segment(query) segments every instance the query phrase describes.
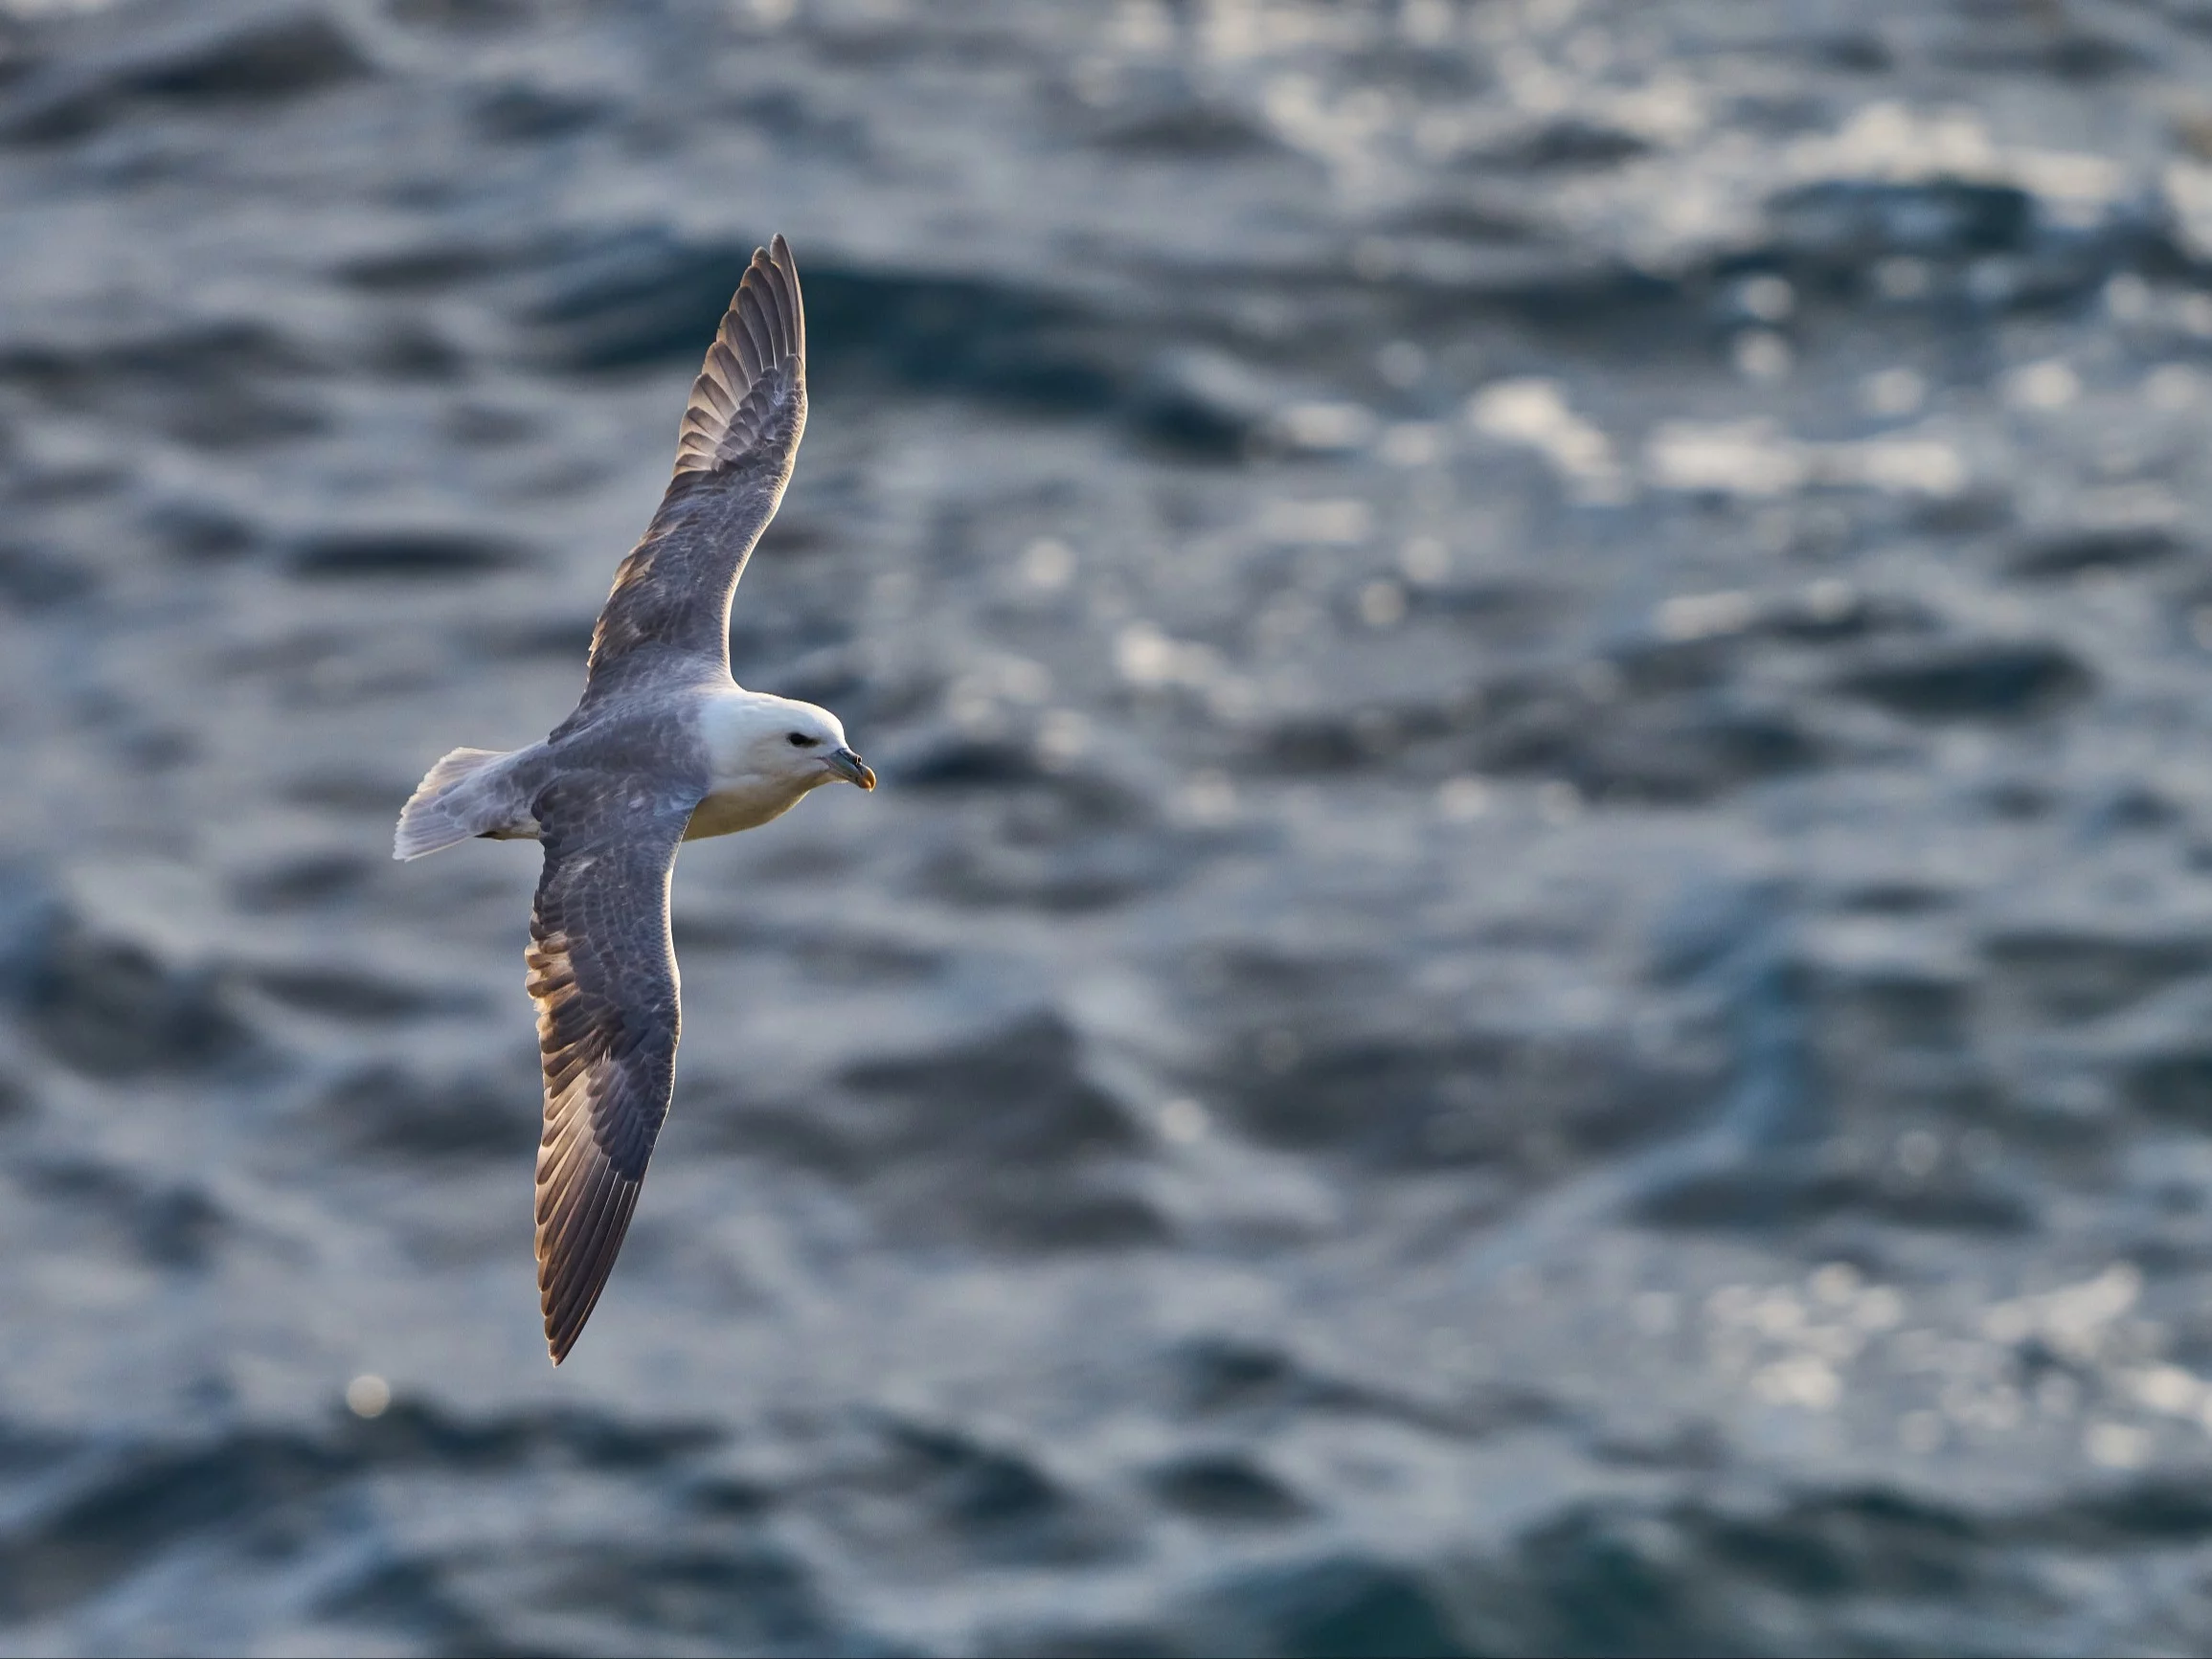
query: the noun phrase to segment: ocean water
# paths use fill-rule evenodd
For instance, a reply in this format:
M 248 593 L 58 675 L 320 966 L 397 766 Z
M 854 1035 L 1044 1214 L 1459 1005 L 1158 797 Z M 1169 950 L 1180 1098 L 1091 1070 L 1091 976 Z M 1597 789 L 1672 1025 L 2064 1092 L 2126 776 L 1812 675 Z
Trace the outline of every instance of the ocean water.
M 1484 1654 L 2201 1652 L 2212 1637 L 2212 10 L 2195 0 L 1411 0 L 1390 4 L 821 0 L 7 0 L 0 33 L 0 1650 L 29 1653 Z M 808 297 L 814 413 L 794 485 L 737 597 L 738 677 L 837 708 L 885 787 L 826 793 L 764 831 L 686 848 L 673 889 L 688 1017 L 675 1106 L 620 1268 L 572 1361 L 545 1363 L 529 1244 L 538 1083 L 520 960 L 535 850 L 497 843 L 392 863 L 396 806 L 444 749 L 531 742 L 571 706 L 596 606 L 664 483 L 687 383 L 746 257 L 783 231 Z

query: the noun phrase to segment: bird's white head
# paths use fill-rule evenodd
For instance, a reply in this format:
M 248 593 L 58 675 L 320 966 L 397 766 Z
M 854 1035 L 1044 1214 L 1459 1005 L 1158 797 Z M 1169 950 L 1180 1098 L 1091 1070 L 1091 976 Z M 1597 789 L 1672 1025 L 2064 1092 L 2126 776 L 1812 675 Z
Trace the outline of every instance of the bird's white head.
M 848 781 L 867 791 L 875 789 L 875 774 L 851 747 L 837 715 L 811 704 L 755 693 L 741 693 L 714 708 L 704 729 L 716 781 L 745 779 L 801 794 L 827 783 Z

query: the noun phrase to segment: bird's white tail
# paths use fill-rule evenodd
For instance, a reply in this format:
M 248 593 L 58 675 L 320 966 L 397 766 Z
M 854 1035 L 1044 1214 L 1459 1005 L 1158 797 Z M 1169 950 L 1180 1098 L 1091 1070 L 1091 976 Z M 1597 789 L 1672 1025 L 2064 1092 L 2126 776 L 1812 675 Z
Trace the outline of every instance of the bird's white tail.
M 505 798 L 506 791 L 485 788 L 485 769 L 508 758 L 509 752 L 463 748 L 450 751 L 433 767 L 403 807 L 395 831 L 394 858 L 411 860 L 505 825 L 513 818 L 512 804 Z

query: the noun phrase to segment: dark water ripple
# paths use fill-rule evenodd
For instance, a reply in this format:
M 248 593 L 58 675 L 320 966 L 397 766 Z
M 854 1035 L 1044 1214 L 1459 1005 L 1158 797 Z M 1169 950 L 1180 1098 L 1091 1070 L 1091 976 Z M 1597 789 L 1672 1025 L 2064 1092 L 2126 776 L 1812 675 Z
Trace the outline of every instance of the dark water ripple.
M 0 16 L 0 1646 L 16 1652 L 1707 1653 L 2201 1651 L 2212 1625 L 2212 589 L 2203 453 L 2212 408 L 2212 39 L 2200 6 L 1565 0 L 923 7 L 911 0 L 209 0 L 192 7 L 9 3 Z M 529 742 L 569 705 L 595 605 L 660 487 L 682 389 L 744 257 L 782 229 L 807 273 L 817 414 L 796 485 L 743 589 L 733 642 L 747 682 L 835 705 L 886 780 L 756 835 L 689 848 L 675 893 L 689 1019 L 676 1111 L 621 1272 L 572 1364 L 544 1366 L 526 1239 L 537 1083 L 516 957 L 534 857 L 493 845 L 398 869 L 385 856 L 395 804 L 446 746 Z

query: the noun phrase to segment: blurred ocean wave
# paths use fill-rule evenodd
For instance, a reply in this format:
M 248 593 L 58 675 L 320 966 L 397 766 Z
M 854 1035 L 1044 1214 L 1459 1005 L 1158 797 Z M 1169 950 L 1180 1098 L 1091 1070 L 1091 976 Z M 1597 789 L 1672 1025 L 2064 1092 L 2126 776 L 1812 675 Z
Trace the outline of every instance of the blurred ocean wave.
M 211 0 L 192 5 L 0 5 L 0 1647 L 27 1651 L 1561 1653 L 2195 1650 L 2212 1624 L 2212 599 L 2201 451 L 2212 413 L 2212 35 L 2201 6 L 1535 0 L 920 7 L 910 0 Z M 544 1366 L 527 1241 L 537 1078 L 518 960 L 534 856 L 498 844 L 392 865 L 395 808 L 443 748 L 530 742 L 570 706 L 596 606 L 664 482 L 685 384 L 753 245 L 787 233 L 808 292 L 815 415 L 795 484 L 735 609 L 739 677 L 836 706 L 886 786 L 685 854 L 674 892 L 688 1019 L 674 1113 L 621 1270 L 571 1364 Z

